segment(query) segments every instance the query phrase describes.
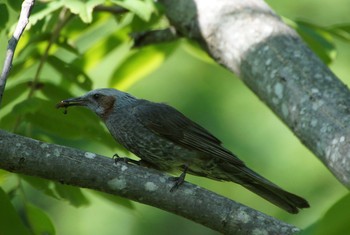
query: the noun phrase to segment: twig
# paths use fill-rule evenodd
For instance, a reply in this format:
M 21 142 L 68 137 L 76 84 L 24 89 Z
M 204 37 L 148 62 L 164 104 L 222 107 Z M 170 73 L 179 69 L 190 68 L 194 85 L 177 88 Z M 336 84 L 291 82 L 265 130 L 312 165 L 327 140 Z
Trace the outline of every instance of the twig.
M 171 27 L 163 30 L 157 30 L 138 33 L 133 33 L 129 36 L 134 39 L 134 43 L 133 47 L 136 48 L 158 43 L 170 42 L 175 40 L 179 38 L 175 29 L 176 28 Z
M 2 104 L 1 103 L 6 84 L 7 79 L 11 68 L 14 54 L 17 44 L 25 28 L 29 21 L 29 18 L 32 7 L 34 6 L 35 0 L 24 0 L 22 4 L 22 7 L 19 20 L 14 32 L 13 35 L 9 41 L 7 49 L 6 57 L 5 59 L 3 68 L 0 79 L 0 105 Z
M 114 14 L 122 14 L 128 12 L 128 10 L 119 6 L 109 6 L 99 5 L 94 8 L 94 11 L 99 12 L 108 12 Z
M 0 168 L 13 172 L 44 178 L 75 186 L 88 188 L 121 196 L 138 202 L 156 207 L 179 215 L 225 234 L 282 234 L 286 235 L 298 233 L 299 229 L 262 213 L 207 190 L 186 182 L 177 190 L 169 192 L 175 182 L 169 176 L 157 171 L 135 165 L 127 164 L 121 161 L 115 163 L 114 159 L 109 158 L 67 147 L 42 142 L 6 132 L 0 130 Z

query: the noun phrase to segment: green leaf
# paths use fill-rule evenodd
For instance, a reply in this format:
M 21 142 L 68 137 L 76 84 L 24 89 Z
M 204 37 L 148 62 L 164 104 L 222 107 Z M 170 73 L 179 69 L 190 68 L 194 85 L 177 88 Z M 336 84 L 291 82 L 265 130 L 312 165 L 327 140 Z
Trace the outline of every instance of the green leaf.
M 59 198 L 58 194 L 54 190 L 52 181 L 36 177 L 24 175 L 20 175 L 21 179 L 22 179 L 34 188 L 42 192 L 46 195 L 53 198 L 58 199 L 60 199 Z
M 69 185 L 65 185 L 58 183 L 55 182 L 55 189 L 60 196 L 62 198 L 66 200 L 72 205 L 76 207 L 85 206 L 89 204 L 89 202 L 88 200 L 81 191 L 81 189 L 77 187 L 74 187 Z
M 117 145 L 110 134 L 101 126 L 101 123 L 98 117 L 90 111 L 82 108 L 73 108 L 66 117 L 61 110 L 57 110 L 55 106 L 60 100 L 72 97 L 69 93 L 52 84 L 42 87 L 42 93 L 48 97 L 50 101 L 35 97 L 25 100 L 14 106 L 13 111 L 1 119 L 1 124 L 6 125 L 14 124 L 10 120 L 15 120 L 14 115 L 23 117 L 23 121 L 28 121 L 32 126 L 33 131 L 39 131 L 41 130 L 66 139 L 81 139 L 83 136 L 92 140 L 97 141 L 111 148 L 115 148 Z
M 25 207 L 26 209 L 26 213 L 28 221 L 29 224 L 32 231 L 35 235 L 40 235 L 44 234 L 47 235 L 54 235 L 55 233 L 55 229 L 53 224 L 47 214 L 41 209 L 31 204 L 27 203 Z
M 96 6 L 105 2 L 105 0 L 63 0 L 62 2 L 64 3 L 65 7 L 69 8 L 72 13 L 77 14 L 78 14 L 81 19 L 84 23 L 90 23 L 92 20 L 92 16 L 93 8 Z
M 328 32 L 329 32 L 335 36 L 348 42 L 350 42 L 350 25 L 346 24 L 347 25 L 340 25 L 332 26 L 327 28 Z
M 350 230 L 350 225 L 349 221 L 350 213 L 350 193 L 348 193 L 331 207 L 321 219 L 311 226 L 303 231 L 300 235 L 319 235 L 340 234 L 348 234 Z
M 49 16 L 55 11 L 59 9 L 64 6 L 64 3 L 60 1 L 50 1 L 52 2 L 43 3 L 39 3 L 41 2 L 36 3 L 33 8 L 30 16 L 30 20 L 26 28 L 28 29 L 35 25 L 36 24 L 41 20 L 48 16 Z
M 52 103 L 50 104 L 57 103 L 61 100 L 65 99 L 70 98 L 73 96 L 70 92 L 58 85 L 52 83 L 46 82 L 43 87 L 40 91 L 48 98 L 48 100 L 52 101 Z
M 102 192 L 93 190 L 89 191 L 96 195 L 114 204 L 120 205 L 126 208 L 131 209 L 135 209 L 134 204 L 129 200 L 115 195 L 109 194 Z
M 142 78 L 154 71 L 156 69 L 165 61 L 178 45 L 177 43 L 167 43 L 165 44 L 159 44 L 146 47 L 142 48 L 135 53 L 131 55 L 128 59 L 117 68 L 112 77 L 109 84 L 112 87 L 124 90 L 126 89 Z
M 21 10 L 21 5 L 23 1 L 21 0 L 7 0 L 8 5 L 15 11 L 18 12 L 22 11 Z
M 28 230 L 24 225 L 21 220 L 18 214 L 13 206 L 10 201 L 9 198 L 2 188 L 0 188 L 0 234 L 9 235 L 19 235 L 17 234 L 26 235 L 30 235 L 29 231 Z
M 43 100 L 34 97 L 23 101 L 14 106 L 13 111 L 12 113 L 18 115 L 23 115 L 31 113 L 34 113 L 43 107 Z
M 111 2 L 116 4 L 134 13 L 139 17 L 145 21 L 149 21 L 154 10 L 155 9 L 153 4 L 152 1 L 146 0 L 147 1 L 135 0 L 111 0 Z
M 5 27 L 9 19 L 9 13 L 6 5 L 4 4 L 0 4 L 0 13 L 1 11 L 0 18 L 0 31 L 4 29 L 5 29 Z
M 204 62 L 211 64 L 215 64 L 217 62 L 214 62 L 212 58 L 195 42 L 190 40 L 187 40 L 186 43 L 183 44 L 183 48 L 190 54 L 194 57 L 203 61 Z
M 24 83 L 20 83 L 10 88 L 5 90 L 2 103 L 2 107 L 4 107 L 10 103 L 15 100 L 26 91 L 30 89 L 28 89 L 28 83 L 26 82 L 22 82 Z
M 81 70 L 81 68 L 71 63 L 68 63 L 62 60 L 55 56 L 48 56 L 47 61 L 57 72 L 61 73 L 63 77 L 69 79 L 76 84 L 82 88 L 86 90 L 91 90 L 92 88 L 92 82 L 90 78 L 85 72 Z
M 53 92 L 52 96 L 48 95 L 49 92 L 54 90 L 54 86 L 51 87 L 43 87 L 43 93 L 51 97 L 51 101 L 41 100 L 35 112 L 28 113 L 25 118 L 35 127 L 60 137 L 67 139 L 81 139 L 82 137 L 96 141 L 112 148 L 117 146 L 110 134 L 101 126 L 99 118 L 90 111 L 83 108 L 76 107 L 70 110 L 67 115 L 63 114 L 62 110 L 55 109 L 55 104 L 59 102 L 63 98 L 65 99 L 73 96 L 60 95 L 55 99 L 55 94 L 59 94 L 59 89 Z M 61 91 L 61 95 L 65 93 Z

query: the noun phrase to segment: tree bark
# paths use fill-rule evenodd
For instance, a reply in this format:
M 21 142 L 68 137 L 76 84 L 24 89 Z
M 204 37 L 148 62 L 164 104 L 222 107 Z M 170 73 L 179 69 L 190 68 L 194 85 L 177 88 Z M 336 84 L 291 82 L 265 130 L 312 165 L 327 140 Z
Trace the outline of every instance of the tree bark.
M 310 149 L 346 187 L 350 188 L 350 94 L 348 89 L 309 48 L 305 45 L 296 32 L 283 23 L 281 19 L 274 13 L 263 0 L 219 0 L 215 1 L 209 0 L 158 0 L 163 4 L 168 18 L 179 34 L 199 42 L 216 61 L 240 77 L 243 81 L 261 100 L 267 104 L 286 125 L 290 128 L 306 147 Z
M 71 185 L 100 191 L 121 196 L 135 201 L 153 206 L 182 216 L 225 234 L 296 234 L 299 229 L 262 213 L 197 186 L 186 182 L 173 192 L 169 192 L 174 184 L 173 178 L 154 170 L 120 162 L 115 163 L 113 159 L 67 147 L 46 143 L 6 132 L 0 130 L 0 168 L 16 173 L 24 174 L 52 180 Z

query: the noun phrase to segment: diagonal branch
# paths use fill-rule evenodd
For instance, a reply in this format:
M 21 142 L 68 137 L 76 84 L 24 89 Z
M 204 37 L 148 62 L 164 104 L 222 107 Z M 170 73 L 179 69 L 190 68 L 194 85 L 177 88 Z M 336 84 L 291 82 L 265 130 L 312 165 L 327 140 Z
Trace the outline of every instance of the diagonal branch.
M 345 186 L 350 187 L 350 93 L 348 89 L 311 51 L 302 41 L 295 31 L 286 26 L 276 14 L 261 0 L 251 0 L 247 1 L 235 0 L 219 0 L 215 1 L 207 0 L 159 0 L 163 5 L 169 20 L 180 34 L 199 42 L 216 61 L 239 76 L 259 97 L 263 101 L 275 112 L 305 145 L 314 153 Z
M 28 23 L 31 10 L 34 5 L 35 0 L 24 0 L 22 4 L 22 7 L 19 20 L 13 35 L 9 41 L 6 56 L 4 63 L 3 69 L 0 78 L 0 105 L 2 104 L 1 103 L 6 84 L 7 78 L 10 71 L 15 50 L 18 42 L 25 28 Z
M 264 234 L 295 234 L 299 229 L 262 213 L 192 184 L 186 182 L 174 192 L 170 192 L 174 182 L 171 177 L 154 170 L 133 165 L 129 165 L 122 162 L 114 163 L 113 159 L 75 149 L 42 142 L 6 132 L 0 130 L 0 168 L 13 172 L 44 178 L 75 186 L 87 188 L 121 196 L 135 201 L 157 207 L 184 217 L 225 234 L 251 234 L 255 233 Z

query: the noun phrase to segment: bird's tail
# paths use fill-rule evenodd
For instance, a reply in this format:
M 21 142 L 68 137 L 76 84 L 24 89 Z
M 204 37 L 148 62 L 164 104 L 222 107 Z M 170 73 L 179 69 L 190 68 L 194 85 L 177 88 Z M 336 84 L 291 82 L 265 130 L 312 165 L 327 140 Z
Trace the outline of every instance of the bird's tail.
M 253 192 L 279 207 L 287 211 L 287 212 L 295 214 L 299 212 L 299 209 L 309 207 L 309 203 L 303 198 L 294 194 L 287 192 L 271 182 L 250 169 L 244 166 L 240 166 L 238 171 L 236 169 L 232 171 L 225 171 L 228 172 L 240 172 L 237 174 L 230 174 L 227 176 L 230 180 L 243 186 Z M 230 168 L 230 164 L 225 166 Z

